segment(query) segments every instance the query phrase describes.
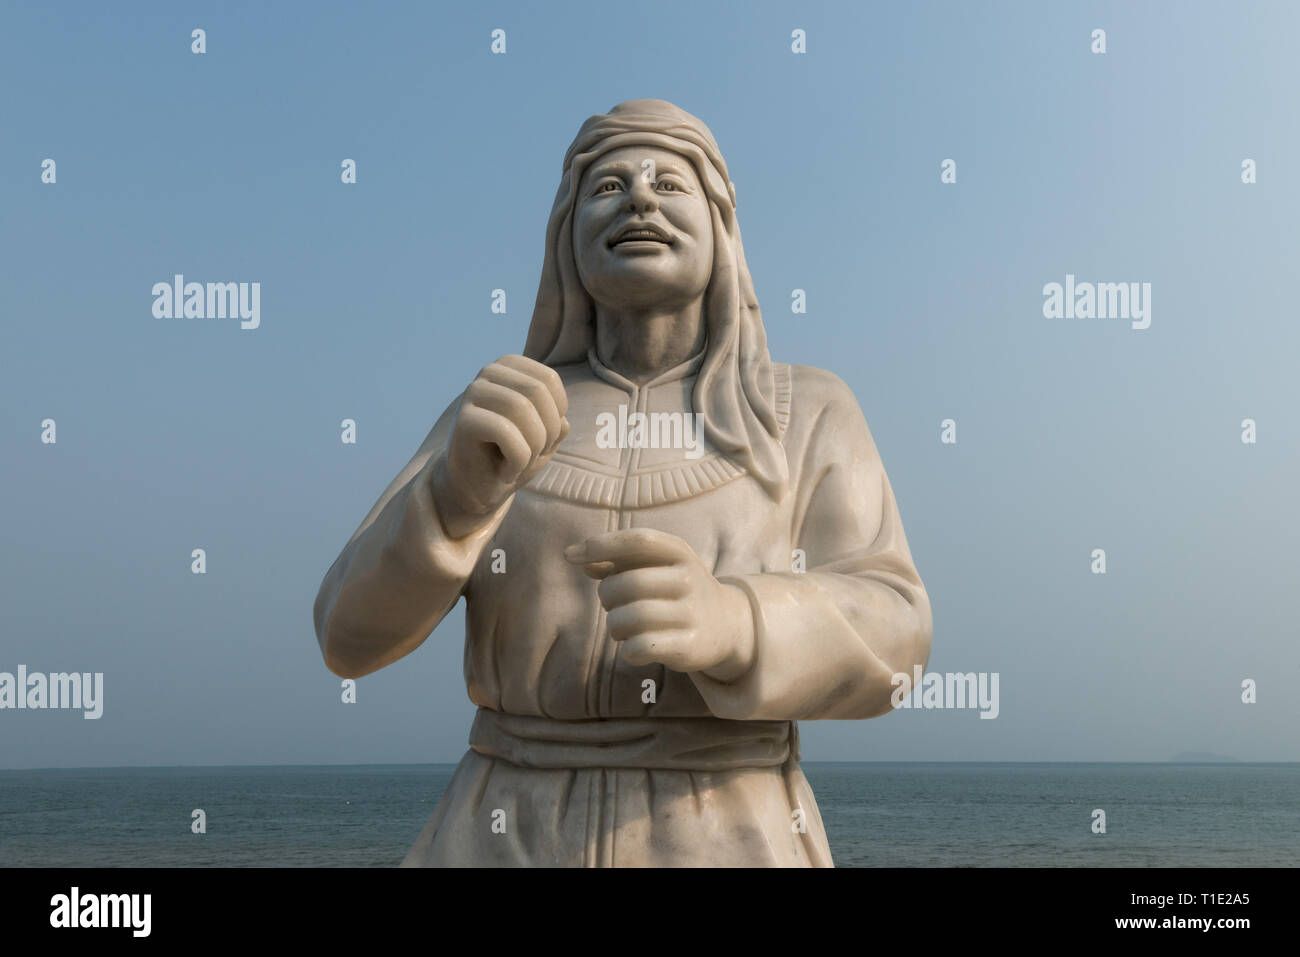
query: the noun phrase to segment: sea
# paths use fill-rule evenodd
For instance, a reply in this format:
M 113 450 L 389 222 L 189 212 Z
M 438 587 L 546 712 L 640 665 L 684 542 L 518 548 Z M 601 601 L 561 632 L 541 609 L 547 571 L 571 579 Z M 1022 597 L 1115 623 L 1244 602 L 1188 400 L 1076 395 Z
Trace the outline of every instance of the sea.
M 1294 867 L 1300 864 L 1300 764 L 964 763 L 802 763 L 815 793 L 837 867 Z M 121 768 L 0 771 L 0 867 L 259 867 L 392 867 L 399 864 L 439 800 L 455 769 L 450 765 Z M 205 834 L 192 832 L 195 809 L 204 811 Z

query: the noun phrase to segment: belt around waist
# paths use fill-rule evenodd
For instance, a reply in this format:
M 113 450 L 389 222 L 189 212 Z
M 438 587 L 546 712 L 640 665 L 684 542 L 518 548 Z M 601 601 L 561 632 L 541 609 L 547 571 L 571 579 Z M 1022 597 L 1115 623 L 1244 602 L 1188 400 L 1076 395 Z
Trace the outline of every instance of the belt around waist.
M 779 766 L 799 757 L 797 724 L 784 720 L 741 721 L 709 717 L 687 718 L 614 718 L 565 721 L 537 716 L 514 715 L 479 707 L 468 741 L 473 751 L 523 767 L 542 769 L 619 768 L 718 771 Z

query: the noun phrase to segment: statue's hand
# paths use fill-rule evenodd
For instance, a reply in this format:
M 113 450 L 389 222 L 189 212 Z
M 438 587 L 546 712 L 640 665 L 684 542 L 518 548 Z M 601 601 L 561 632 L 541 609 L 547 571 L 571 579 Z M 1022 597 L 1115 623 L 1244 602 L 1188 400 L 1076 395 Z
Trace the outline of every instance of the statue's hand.
M 583 566 L 587 575 L 600 580 L 598 596 L 607 613 L 609 636 L 622 644 L 622 658 L 633 665 L 658 663 L 680 672 L 702 672 L 719 681 L 731 681 L 748 671 L 754 656 L 754 627 L 748 597 L 741 588 L 717 581 L 684 539 L 648 527 L 607 532 L 565 549 L 566 560 Z
M 450 536 L 461 538 L 528 481 L 547 463 L 562 440 L 568 435 L 567 397 L 559 375 L 550 367 L 524 356 L 507 355 L 483 368 L 463 393 L 445 456 L 433 463 L 430 480 L 436 507 Z

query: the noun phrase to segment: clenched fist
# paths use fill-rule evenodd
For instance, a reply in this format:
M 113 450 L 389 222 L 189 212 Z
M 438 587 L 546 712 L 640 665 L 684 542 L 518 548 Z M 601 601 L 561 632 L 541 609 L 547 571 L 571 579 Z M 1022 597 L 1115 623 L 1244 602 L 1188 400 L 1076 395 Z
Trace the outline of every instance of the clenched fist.
M 547 463 L 562 440 L 568 435 L 567 397 L 559 376 L 551 367 L 520 355 L 506 355 L 482 369 L 463 393 L 445 456 L 434 464 L 431 482 L 435 505 L 449 536 L 462 538 L 527 482 Z
M 671 534 L 646 527 L 604 533 L 565 548 L 565 559 L 583 567 L 586 574 L 599 580 L 598 597 L 606 611 L 610 638 L 621 643 L 623 660 L 635 665 L 658 663 L 680 672 L 702 672 L 718 681 L 731 682 L 751 668 L 754 652 L 754 624 L 747 594 L 739 587 L 718 582 L 685 540 Z

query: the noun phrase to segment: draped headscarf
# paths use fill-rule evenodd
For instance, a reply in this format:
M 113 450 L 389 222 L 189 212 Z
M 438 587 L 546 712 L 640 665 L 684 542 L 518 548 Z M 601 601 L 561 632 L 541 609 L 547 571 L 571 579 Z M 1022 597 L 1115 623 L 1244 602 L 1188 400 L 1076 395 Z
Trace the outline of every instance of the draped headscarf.
M 691 161 L 709 201 L 713 233 L 713 268 L 705 293 L 706 353 L 694 387 L 693 409 L 701 414 L 706 436 L 721 453 L 754 476 L 774 499 L 783 498 L 788 482 L 788 468 L 775 409 L 775 383 L 759 306 L 744 256 L 735 210 L 735 189 L 713 135 L 701 120 L 665 100 L 641 99 L 617 104 L 608 113 L 591 116 L 582 126 L 564 157 L 562 176 L 548 224 L 542 275 L 523 354 L 552 367 L 583 360 L 595 341 L 594 304 L 580 280 L 575 263 L 572 234 L 577 189 L 585 169 L 602 153 L 629 145 L 650 145 L 674 151 Z

